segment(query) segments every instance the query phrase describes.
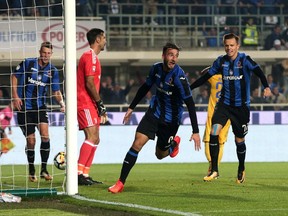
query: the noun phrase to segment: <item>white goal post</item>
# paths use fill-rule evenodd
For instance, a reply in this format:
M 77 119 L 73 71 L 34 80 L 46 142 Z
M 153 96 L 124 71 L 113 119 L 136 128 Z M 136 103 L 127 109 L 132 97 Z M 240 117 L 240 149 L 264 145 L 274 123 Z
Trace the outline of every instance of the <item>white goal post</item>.
M 66 112 L 66 135 L 67 169 L 67 179 L 66 190 L 68 195 L 74 195 L 78 193 L 77 165 L 77 131 L 78 133 L 77 124 L 77 101 L 76 94 L 77 96 L 76 79 L 76 20 L 76 14 L 75 1 L 64 0 L 64 8 L 65 48 L 65 67 L 66 77 L 65 75 L 66 83 L 66 103 L 67 107 Z
M 77 62 L 76 33 L 76 5 L 75 1 L 66 0 L 54 1 L 48 1 L 49 5 L 39 1 L 31 1 L 31 5 L 20 0 L 13 4 L 14 1 L 2 1 L 0 7 L 0 40 L 1 44 L 0 49 L 0 66 L 1 70 L 0 77 L 0 81 L 1 93 L 6 92 L 5 98 L 0 97 L 1 102 L 0 109 L 8 107 L 12 100 L 11 93 L 12 87 L 10 76 L 21 61 L 28 58 L 36 58 L 39 54 L 39 45 L 45 41 L 49 41 L 53 43 L 54 51 L 52 58 L 52 64 L 58 64 L 57 68 L 59 72 L 60 85 L 60 89 L 65 97 L 66 107 L 66 112 L 64 115 L 58 111 L 58 105 L 54 107 L 50 85 L 47 91 L 47 99 L 50 137 L 49 151 L 50 155 L 47 162 L 47 170 L 54 177 L 52 181 L 41 180 L 41 163 L 40 153 L 41 138 L 39 132 L 35 131 L 36 142 L 35 149 L 35 159 L 33 163 L 35 166 L 35 181 L 31 181 L 26 152 L 25 147 L 26 141 L 17 121 L 17 113 L 9 111 L 11 113 L 9 125 L 12 129 L 8 131 L 9 128 L 3 128 L 7 131 L 5 139 L 0 139 L 0 193 L 7 192 L 17 195 L 51 194 L 62 193 L 60 194 L 74 195 L 78 193 L 77 167 L 78 151 L 77 98 L 76 75 Z M 56 153 L 64 150 L 65 147 L 67 167 L 65 171 L 57 169 L 53 163 L 53 159 Z M 47 15 L 41 15 L 42 8 L 47 11 Z M 66 130 L 59 130 L 59 126 Z M 53 133 L 57 130 L 58 136 Z M 36 79 L 41 79 L 40 74 Z M 65 129 L 64 123 L 63 119 L 65 119 Z

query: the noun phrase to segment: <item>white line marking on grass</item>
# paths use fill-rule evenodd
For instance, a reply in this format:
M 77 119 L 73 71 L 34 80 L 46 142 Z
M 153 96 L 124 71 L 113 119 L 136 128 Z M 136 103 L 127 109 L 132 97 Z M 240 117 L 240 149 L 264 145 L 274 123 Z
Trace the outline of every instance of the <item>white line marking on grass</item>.
M 177 211 L 175 210 L 163 209 L 152 207 L 135 204 L 129 203 L 123 203 L 107 201 L 103 200 L 99 200 L 91 199 L 78 195 L 73 195 L 72 197 L 77 199 L 92 202 L 101 203 L 110 205 L 121 206 L 132 208 L 141 209 L 145 210 L 161 212 L 168 213 L 176 215 L 191 216 L 201 216 L 198 214 L 194 213 Z

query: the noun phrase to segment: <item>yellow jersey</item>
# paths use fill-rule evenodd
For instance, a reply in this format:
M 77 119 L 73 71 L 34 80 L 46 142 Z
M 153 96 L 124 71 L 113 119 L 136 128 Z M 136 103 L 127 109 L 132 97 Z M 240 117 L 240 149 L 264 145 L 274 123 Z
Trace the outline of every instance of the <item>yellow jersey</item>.
M 212 120 L 212 118 L 216 104 L 217 103 L 221 93 L 222 85 L 222 75 L 220 74 L 215 74 L 217 75 L 213 75 L 208 81 L 210 85 L 210 95 L 208 104 L 207 117 L 204 134 L 203 138 L 203 142 L 209 142 L 210 140 L 210 135 Z M 230 124 L 231 124 L 229 119 L 226 124 L 222 129 L 220 132 L 219 137 L 219 143 L 221 144 L 226 142 L 227 140 Z

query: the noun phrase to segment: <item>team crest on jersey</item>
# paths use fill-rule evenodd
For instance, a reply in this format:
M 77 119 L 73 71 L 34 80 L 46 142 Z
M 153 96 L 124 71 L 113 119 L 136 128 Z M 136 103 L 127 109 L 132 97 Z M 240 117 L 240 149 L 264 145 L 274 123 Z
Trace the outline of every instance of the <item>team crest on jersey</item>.
M 167 85 L 172 86 L 173 86 L 173 78 L 171 76 L 168 81 L 169 82 L 165 82 Z
M 233 75 L 233 70 L 230 69 L 229 72 L 230 75 Z
M 37 78 L 37 80 L 42 80 L 42 75 L 40 73 Z
M 237 62 L 237 67 L 235 68 L 242 68 L 242 65 L 240 61 Z
M 49 71 L 46 72 L 48 73 L 43 75 L 49 77 L 47 78 L 52 78 L 52 74 L 50 69 Z

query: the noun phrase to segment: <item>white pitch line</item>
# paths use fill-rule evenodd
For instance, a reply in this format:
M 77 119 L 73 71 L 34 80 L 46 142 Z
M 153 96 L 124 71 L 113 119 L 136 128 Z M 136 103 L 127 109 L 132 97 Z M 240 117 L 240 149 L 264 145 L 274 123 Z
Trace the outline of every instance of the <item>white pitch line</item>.
M 200 216 L 200 214 L 193 213 L 187 212 L 176 211 L 176 210 L 163 209 L 152 207 L 135 204 L 128 203 L 124 203 L 114 202 L 102 200 L 97 200 L 88 198 L 78 195 L 73 195 L 72 197 L 77 199 L 92 202 L 101 203 L 110 205 L 121 206 L 132 208 L 141 209 L 145 210 L 161 212 L 168 213 L 176 215 L 191 216 Z

